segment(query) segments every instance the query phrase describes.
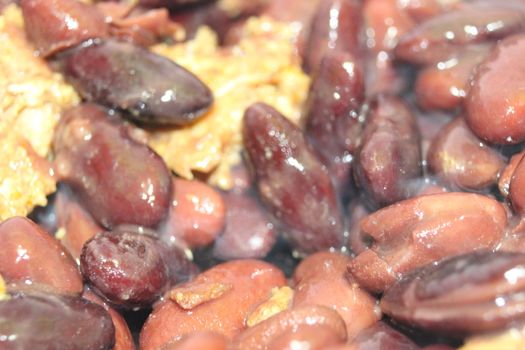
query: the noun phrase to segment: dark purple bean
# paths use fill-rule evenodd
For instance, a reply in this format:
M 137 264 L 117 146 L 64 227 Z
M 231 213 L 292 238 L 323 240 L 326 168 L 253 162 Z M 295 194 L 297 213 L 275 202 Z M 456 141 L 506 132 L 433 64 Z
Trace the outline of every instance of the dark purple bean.
M 420 135 L 416 120 L 409 108 L 399 98 L 384 96 L 380 96 L 372 105 L 363 131 L 361 147 L 357 152 L 355 161 L 353 166 L 357 184 L 367 193 L 367 201 L 374 207 L 387 205 L 409 197 L 410 193 L 407 182 L 422 175 L 421 162 Z
M 419 350 L 420 348 L 411 340 L 401 333 L 382 322 L 377 322 L 372 326 L 360 332 L 351 344 L 355 350 Z
M 303 123 L 306 136 L 312 141 L 324 163 L 337 180 L 338 187 L 343 188 L 348 187 L 351 176 L 351 163 L 355 150 L 358 146 L 363 125 L 359 121 L 359 112 L 364 99 L 364 86 L 363 73 L 359 63 L 351 54 L 333 51 L 326 54 L 322 60 L 319 68 L 314 76 L 306 104 Z
M 271 107 L 258 102 L 245 111 L 243 129 L 243 137 L 248 159 L 252 165 L 260 198 L 270 211 L 283 225 L 287 235 L 294 247 L 303 252 L 311 252 L 339 246 L 343 243 L 343 221 L 333 184 L 327 169 L 316 157 L 300 129 Z
M 110 316 L 104 308 L 79 297 L 69 297 L 50 294 L 46 295 L 34 294 L 36 295 L 18 295 L 8 300 L 0 301 L 0 348 L 7 350 L 23 349 L 62 350 L 107 350 L 112 349 L 115 341 L 115 330 Z
M 115 305 L 130 308 L 147 306 L 157 300 L 166 289 L 169 283 L 168 268 L 158 247 L 156 239 L 148 235 L 121 228 L 111 232 L 102 232 L 98 234 L 84 245 L 80 259 L 80 266 L 83 276 L 94 288 L 98 292 Z
M 45 57 L 53 54 L 61 50 L 73 47 L 88 39 L 101 38 L 106 38 L 109 34 L 109 30 L 103 15 L 96 7 L 77 0 L 20 0 L 20 4 L 24 18 L 26 33 L 41 55 Z
M 502 329 L 525 321 L 525 306 L 523 296 L 525 289 L 525 254 L 504 252 L 479 251 L 448 259 L 438 264 L 430 264 L 407 275 L 385 292 L 381 304 L 382 310 L 396 320 L 417 327 L 448 335 L 460 336 Z
M 428 161 L 431 171 L 437 175 L 447 183 L 454 189 L 471 190 L 480 190 L 485 189 L 496 184 L 499 175 L 505 164 L 503 156 L 498 152 L 487 145 L 473 134 L 466 124 L 462 117 L 459 117 L 446 125 L 438 134 L 434 140 L 429 150 L 428 157 Z
M 158 248 L 167 267 L 170 284 L 172 286 L 189 280 L 198 275 L 200 271 L 197 265 L 192 262 L 186 253 L 186 249 L 173 242 L 171 244 L 160 241 L 158 243 Z
M 139 122 L 155 125 L 186 125 L 196 120 L 206 112 L 212 103 L 213 99 L 212 91 L 194 75 L 182 67 L 170 60 L 147 50 L 128 43 L 112 41 L 95 41 L 69 50 L 60 54 L 57 58 L 57 66 L 84 99 L 102 104 L 107 106 L 121 108 L 130 113 L 129 118 Z
M 362 21 L 361 17 L 362 5 L 360 0 L 321 0 L 313 19 L 307 41 L 304 57 L 304 67 L 307 72 L 313 72 L 317 70 L 322 58 L 328 51 L 335 50 L 359 55 L 359 41 Z
M 171 174 L 161 158 L 145 145 L 132 139 L 128 128 L 117 120 L 112 120 L 105 109 L 93 104 L 82 104 L 65 112 L 54 136 L 54 147 L 57 158 L 57 172 L 60 178 L 71 187 L 82 203 L 99 223 L 108 228 L 125 223 L 152 227 L 166 216 L 171 198 Z
M 247 258 L 262 258 L 266 256 L 273 246 L 276 240 L 276 232 L 266 213 L 260 206 L 258 202 L 248 194 L 238 193 L 225 193 L 223 196 L 226 206 L 226 224 L 223 232 L 215 241 L 214 249 L 213 253 L 215 257 L 225 260 Z
M 492 40 L 501 38 L 525 28 L 525 13 L 523 9 L 519 10 L 515 7 L 498 4 L 489 5 L 485 4 L 471 4 L 457 10 L 444 13 L 420 24 L 400 39 L 395 51 L 397 57 L 416 64 L 437 62 L 441 60 L 446 60 L 462 49 L 465 44 Z

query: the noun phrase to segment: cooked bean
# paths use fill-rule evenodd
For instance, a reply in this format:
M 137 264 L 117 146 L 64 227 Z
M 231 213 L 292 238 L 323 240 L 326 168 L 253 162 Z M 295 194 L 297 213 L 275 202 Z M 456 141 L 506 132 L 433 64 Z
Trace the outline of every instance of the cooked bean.
M 128 43 L 107 40 L 88 43 L 63 52 L 57 58 L 57 66 L 82 97 L 88 101 L 96 102 L 106 106 L 126 110 L 129 118 L 142 123 L 158 125 L 186 125 L 203 116 L 212 103 L 213 97 L 209 88 L 194 75 L 182 67 L 170 60 L 147 50 Z
M 484 62 L 479 65 L 471 81 L 468 95 L 465 101 L 466 119 L 469 126 L 476 135 L 484 140 L 498 144 L 516 144 L 525 140 L 525 124 L 522 119 L 525 114 L 522 91 L 525 87 L 525 61 L 519 58 L 525 53 L 525 34 L 518 34 L 509 37 L 498 43 Z
M 459 336 L 506 328 L 510 325 L 522 322 L 525 318 L 522 296 L 525 284 L 523 277 L 525 254 L 484 251 L 480 251 L 444 260 L 439 264 L 431 264 L 409 274 L 385 292 L 381 304 L 382 310 L 398 321 L 439 333 Z
M 109 228 L 119 224 L 133 224 L 151 227 L 159 223 L 167 214 L 171 196 L 171 175 L 162 159 L 148 147 L 132 139 L 129 130 L 116 117 L 109 115 L 107 110 L 94 104 L 82 104 L 65 112 L 54 136 L 54 147 L 56 154 L 57 172 L 61 180 L 69 185 L 82 204 L 99 223 Z
M 507 221 L 507 214 L 503 206 L 495 200 L 478 194 L 460 193 L 444 193 L 422 196 L 400 202 L 375 212 L 361 221 L 360 226 L 363 234 L 369 235 L 372 242 L 370 249 L 364 251 L 349 263 L 349 270 L 362 287 L 374 292 L 380 292 L 387 288 L 403 275 L 418 267 L 447 257 L 482 249 L 494 249 L 503 237 Z
M 163 350 L 194 350 L 198 349 L 209 350 L 228 350 L 228 340 L 222 335 L 216 333 L 203 331 L 204 332 L 197 332 L 189 334 L 176 341 L 165 346 L 160 349 Z
M 350 343 L 350 350 L 419 350 L 420 348 L 411 340 L 401 333 L 382 322 L 378 322 L 370 327 L 360 332 L 356 338 Z
M 504 197 L 508 197 L 510 189 L 510 184 L 512 180 L 512 177 L 518 165 L 521 161 L 525 155 L 525 151 L 523 151 L 513 155 L 505 168 L 502 173 L 499 179 L 498 187 L 501 193 Z
M 301 324 L 297 326 L 286 330 L 277 336 L 270 343 L 267 348 L 270 350 L 295 350 L 299 345 L 309 350 L 325 350 L 327 347 L 342 344 L 342 342 L 336 330 L 331 327 L 324 325 L 315 325 Z
M 300 252 L 311 252 L 341 246 L 343 242 L 343 224 L 335 190 L 327 169 L 317 158 L 299 128 L 290 122 L 276 110 L 266 104 L 258 103 L 246 109 L 244 118 L 243 135 L 245 149 L 254 170 L 259 196 L 271 213 L 282 223 L 291 242 Z
M 20 290 L 30 292 L 36 290 L 54 293 L 75 294 L 80 294 L 82 290 L 82 280 L 76 264 L 69 254 L 64 249 L 59 242 L 27 218 L 19 217 L 14 217 L 0 223 L 0 275 L 5 279 L 8 289 L 13 291 Z

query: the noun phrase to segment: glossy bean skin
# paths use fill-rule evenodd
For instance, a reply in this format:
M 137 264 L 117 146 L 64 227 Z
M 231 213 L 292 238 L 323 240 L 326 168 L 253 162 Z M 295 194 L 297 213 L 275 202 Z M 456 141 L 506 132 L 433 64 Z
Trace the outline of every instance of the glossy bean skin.
M 31 292 L 40 290 L 44 292 L 66 294 L 80 294 L 82 290 L 82 280 L 75 262 L 58 241 L 27 218 L 21 217 L 14 217 L 0 223 L 0 239 L 2 243 L 0 247 L 0 274 L 6 282 L 8 290 L 16 291 L 18 290 Z
M 88 39 L 101 38 L 109 37 L 109 29 L 102 13 L 98 11 L 96 7 L 80 1 L 72 0 L 21 0 L 20 5 L 24 17 L 25 29 L 29 39 L 35 45 L 41 56 L 46 57 L 54 54 L 59 51 L 75 46 Z M 63 20 L 67 18 L 67 22 Z
M 147 146 L 131 138 L 129 130 L 118 118 L 111 118 L 105 108 L 92 104 L 82 104 L 65 112 L 61 121 L 56 130 L 53 143 L 56 155 L 56 167 L 59 178 L 71 187 L 74 193 L 83 205 L 98 222 L 105 227 L 110 228 L 123 223 L 140 225 L 150 227 L 157 225 L 167 214 L 172 192 L 171 175 L 162 159 Z
M 173 193 L 169 214 L 161 229 L 164 239 L 179 239 L 186 243 L 189 247 L 200 247 L 208 245 L 213 242 L 223 229 L 225 224 L 226 207 L 223 199 L 220 193 L 216 190 L 203 182 L 196 180 L 189 180 L 173 178 L 173 187 L 177 188 Z
M 167 288 L 169 281 L 169 272 L 165 262 L 154 238 L 145 234 L 141 234 L 125 229 L 119 229 L 112 232 L 103 232 L 99 233 L 84 245 L 80 259 L 80 268 L 85 279 L 92 286 L 94 291 L 103 296 L 112 303 L 120 307 L 131 308 L 148 306 L 158 299 Z
M 466 44 L 493 40 L 501 38 L 525 28 L 525 13 L 513 7 L 508 7 L 499 3 L 490 5 L 484 4 L 474 4 L 457 9 L 432 18 L 422 23 L 401 38 L 395 50 L 396 57 L 417 64 L 437 62 L 441 60 L 445 60 L 452 56 Z
M 355 57 L 348 53 L 334 51 L 326 54 L 322 59 L 319 67 L 314 76 L 307 99 L 302 121 L 305 134 L 314 145 L 324 163 L 335 176 L 338 187 L 344 192 L 348 186 L 351 179 L 351 162 L 355 151 L 359 144 L 362 126 L 359 120 L 360 109 L 365 97 L 363 72 L 360 64 Z
M 525 156 L 525 151 L 522 151 L 513 155 L 506 166 L 503 170 L 499 178 L 498 187 L 500 192 L 504 197 L 508 197 L 510 190 L 510 184 L 512 180 L 513 175 L 518 165 Z
M 422 349 L 411 340 L 403 334 L 395 330 L 383 322 L 378 322 L 370 327 L 360 332 L 356 338 L 351 342 L 350 342 L 348 350 L 419 350 Z
M 516 144 L 525 140 L 525 125 L 523 118 L 525 111 L 523 101 L 523 93 L 525 74 L 525 63 L 520 58 L 525 52 L 525 34 L 517 34 L 506 38 L 498 43 L 484 62 L 478 66 L 470 83 L 470 89 L 465 101 L 466 119 L 469 126 L 476 135 L 482 139 L 495 144 Z
M 362 136 L 361 146 L 357 151 L 353 169 L 357 185 L 362 188 L 371 207 L 381 207 L 409 197 L 406 185 L 410 179 L 419 177 L 422 173 L 421 164 L 420 135 L 415 117 L 404 102 L 394 97 L 380 96 L 372 106 L 366 121 Z
M 335 338 L 338 343 L 344 343 L 346 339 L 346 331 L 344 323 L 338 313 L 328 307 L 312 305 L 310 306 L 303 306 L 290 309 L 281 312 L 242 332 L 233 342 L 232 349 L 238 350 L 245 349 L 267 349 L 275 338 L 299 327 L 307 325 L 326 326 L 334 332 Z M 327 339 L 328 344 L 333 343 L 334 339 Z
M 509 187 L 509 195 L 508 197 L 513 208 L 516 213 L 521 216 L 525 213 L 525 197 L 524 199 L 525 191 L 525 163 L 522 159 L 517 165 L 512 175 Z
M 507 223 L 507 214 L 505 209 L 498 201 L 482 195 L 466 193 L 441 193 L 421 196 L 403 201 L 382 209 L 368 216 L 359 223 L 363 235 L 367 235 L 372 242 L 369 249 L 362 252 L 349 263 L 349 271 L 362 287 L 374 292 L 382 292 L 406 273 L 420 266 L 449 257 L 481 249 L 494 249 L 503 237 Z
M 0 301 L 0 348 L 5 349 L 46 349 L 83 350 L 112 350 L 115 340 L 115 330 L 109 314 L 100 306 L 79 297 L 62 296 L 54 295 L 35 294 L 33 295 L 17 295 L 8 300 Z
M 524 320 L 522 293 L 525 283 L 521 274 L 525 260 L 525 255 L 521 253 L 479 251 L 448 259 L 436 265 L 432 264 L 415 271 L 405 277 L 385 292 L 381 304 L 382 310 L 396 320 L 417 327 L 444 334 L 461 336 L 503 329 Z
M 360 15 L 362 8 L 361 1 L 355 0 L 321 0 L 312 20 L 310 31 L 307 37 L 303 64 L 305 71 L 310 72 L 317 70 L 323 56 L 329 51 L 335 50 L 350 53 L 355 55 L 359 55 L 359 44 L 362 21 Z
M 227 350 L 229 343 L 227 339 L 222 335 L 216 333 L 204 331 L 202 332 L 197 332 L 189 334 L 176 341 L 165 346 L 160 349 L 165 350 L 192 350 L 196 349 L 217 350 Z
M 214 245 L 213 254 L 216 258 L 223 260 L 255 258 L 264 258 L 272 248 L 277 239 L 277 232 L 268 215 L 257 200 L 251 195 L 247 193 L 230 193 L 222 194 L 226 204 L 226 222 L 224 230 L 217 238 Z
M 458 117 L 446 125 L 438 134 L 431 145 L 428 155 L 428 161 L 429 167 L 433 173 L 437 175 L 454 189 L 472 191 L 487 189 L 491 186 L 495 185 L 499 176 L 505 164 L 504 156 L 475 136 L 465 123 L 464 118 Z
M 206 1 L 200 0 L 139 0 L 138 2 L 141 6 L 150 7 L 163 7 L 174 8 L 178 7 L 183 6 L 193 5 L 205 2 Z
M 132 120 L 149 125 L 186 125 L 200 118 L 208 109 L 212 103 L 213 97 L 209 88 L 193 74 L 170 60 L 147 50 L 128 43 L 107 40 L 101 41 L 96 40 L 61 53 L 57 58 L 55 65 L 65 76 L 67 81 L 71 83 L 85 100 L 96 102 L 112 108 L 119 108 L 127 111 Z
M 242 133 L 247 158 L 253 169 L 259 196 L 267 208 L 284 227 L 290 240 L 295 248 L 305 253 L 341 246 L 343 239 L 343 223 L 335 190 L 327 168 L 319 161 L 299 128 L 290 122 L 276 110 L 266 104 L 258 103 L 248 108 L 245 113 Z
M 415 84 L 415 92 L 417 97 L 418 105 L 426 110 L 437 109 L 451 110 L 455 108 L 460 107 L 467 93 L 470 78 L 476 66 L 480 63 L 487 57 L 492 45 L 488 44 L 470 45 L 453 57 L 448 60 L 439 62 L 428 66 L 419 72 Z
M 190 309 L 185 310 L 174 301 L 170 299 L 166 299 L 158 304 L 150 315 L 141 332 L 140 339 L 140 348 L 144 350 L 156 350 L 181 337 L 194 332 L 203 331 L 208 331 L 220 333 L 230 340 L 245 328 L 245 321 L 250 312 L 259 304 L 268 298 L 273 287 L 280 287 L 286 285 L 286 279 L 282 272 L 274 266 L 258 260 L 236 260 L 230 262 L 219 264 L 202 273 L 195 279 L 178 287 L 187 292 L 189 297 L 193 296 L 192 289 L 199 289 L 205 292 L 207 288 L 213 288 L 219 284 L 225 287 L 224 293 L 215 298 L 202 303 Z
M 309 256 L 300 263 L 295 270 L 293 278 L 295 286 L 293 303 L 294 307 L 305 305 L 321 305 L 329 307 L 338 312 L 345 322 L 348 338 L 351 339 L 364 329 L 371 326 L 381 318 L 375 299 L 358 286 L 356 282 L 346 277 L 347 264 L 351 261 L 350 257 L 337 253 L 319 252 Z
M 310 350 L 324 350 L 328 347 L 343 344 L 336 330 L 326 325 L 315 325 L 301 324 L 293 328 L 288 329 L 280 334 L 275 339 L 271 341 L 268 347 L 269 350 L 294 350 L 299 344 Z

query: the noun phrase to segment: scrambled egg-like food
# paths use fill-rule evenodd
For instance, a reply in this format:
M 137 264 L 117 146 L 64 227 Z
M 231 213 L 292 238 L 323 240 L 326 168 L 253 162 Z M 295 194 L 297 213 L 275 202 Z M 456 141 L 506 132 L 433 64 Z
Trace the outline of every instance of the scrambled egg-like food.
M 302 72 L 293 41 L 297 34 L 292 25 L 274 21 L 267 18 L 251 18 L 243 28 L 239 43 L 229 47 L 219 47 L 214 33 L 206 28 L 200 28 L 195 39 L 179 45 L 167 45 L 163 44 L 153 47 L 153 51 L 166 56 L 193 72 L 213 90 L 215 101 L 213 107 L 202 119 L 190 126 L 153 132 L 150 138 L 150 146 L 158 152 L 174 172 L 183 177 L 191 179 L 194 172 L 210 174 L 209 183 L 224 189 L 232 188 L 231 166 L 239 162 L 242 145 L 241 127 L 243 115 L 246 108 L 258 101 L 265 102 L 275 107 L 293 122 L 297 122 L 300 116 L 300 109 L 306 97 L 310 79 Z
M 0 41 L 2 48 L 0 56 L 0 207 L 0 220 L 17 215 L 26 215 L 37 205 L 47 205 L 46 195 L 55 191 L 55 181 L 49 166 L 44 158 L 48 154 L 55 127 L 64 108 L 78 103 L 79 99 L 72 87 L 66 84 L 60 75 L 52 72 L 43 60 L 34 56 L 34 48 L 28 43 L 24 33 L 21 13 L 17 6 L 11 5 L 5 9 L 0 18 Z

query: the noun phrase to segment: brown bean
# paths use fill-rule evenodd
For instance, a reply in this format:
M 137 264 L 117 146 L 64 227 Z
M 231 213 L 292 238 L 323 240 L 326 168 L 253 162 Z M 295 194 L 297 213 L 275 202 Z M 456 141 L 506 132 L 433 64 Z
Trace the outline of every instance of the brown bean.
M 199 349 L 206 350 L 228 350 L 228 341 L 225 336 L 217 333 L 203 331 L 189 334 L 176 341 L 165 346 L 159 350 L 195 350 Z
M 72 258 L 64 249 L 59 242 L 27 218 L 19 217 L 14 217 L 0 223 L 0 275 L 4 278 L 9 290 L 15 291 L 20 290 L 25 291 L 39 290 L 47 292 L 66 294 L 80 294 L 82 290 L 82 280 L 76 264 Z
M 518 215 L 523 216 L 525 213 L 525 163 L 522 159 L 517 165 L 512 175 L 509 188 L 509 199 L 513 209 Z
M 503 205 L 491 198 L 477 194 L 463 193 L 444 193 L 417 197 L 400 202 L 373 213 L 360 222 L 362 233 L 368 235 L 372 241 L 371 247 L 358 255 L 349 265 L 349 271 L 357 280 L 360 285 L 373 292 L 380 292 L 391 285 L 404 274 L 420 266 L 452 256 L 480 249 L 493 249 L 502 239 L 507 222 L 507 214 Z
M 516 144 L 525 140 L 525 124 L 524 120 L 525 110 L 524 96 L 523 92 L 525 88 L 525 60 L 520 59 L 525 53 L 525 34 L 518 34 L 509 37 L 498 43 L 484 62 L 479 65 L 471 81 L 468 95 L 465 101 L 466 119 L 469 126 L 478 137 L 489 142 L 499 144 Z
M 251 328 L 244 330 L 233 342 L 232 349 L 251 349 L 255 350 L 260 349 L 267 349 L 275 338 L 288 332 L 304 325 L 317 326 L 325 326 L 333 330 L 334 335 L 338 342 L 343 343 L 346 339 L 346 332 L 345 325 L 338 313 L 331 309 L 323 306 L 312 305 L 310 306 L 303 306 L 286 310 L 275 315 Z
M 320 252 L 309 256 L 300 263 L 294 273 L 295 290 L 293 302 L 294 307 L 305 305 L 321 305 L 329 307 L 337 311 L 345 323 L 349 340 L 355 337 L 359 332 L 377 322 L 382 317 L 376 305 L 376 300 L 365 291 L 360 288 L 354 281 L 346 278 L 347 266 L 351 259 L 343 254 L 324 252 Z
M 268 346 L 268 350 L 293 350 L 297 348 L 297 344 L 300 344 L 309 350 L 325 350 L 327 346 L 342 344 L 342 342 L 337 333 L 337 331 L 330 327 L 325 325 L 315 325 L 301 324 L 293 328 L 288 329 L 277 336 Z
M 360 332 L 356 338 L 349 344 L 349 350 L 418 350 L 421 348 L 403 334 L 395 330 L 383 322 L 378 322 L 370 327 Z
M 509 193 L 511 180 L 516 168 L 521 161 L 525 155 L 525 151 L 523 151 L 513 155 L 507 165 L 504 169 L 499 178 L 498 187 L 500 192 L 504 197 L 508 197 Z
M 199 275 L 194 281 L 182 286 L 190 287 L 194 283 L 204 283 L 212 287 L 217 284 L 230 285 L 231 289 L 227 290 L 223 295 L 208 301 L 189 310 L 184 310 L 175 302 L 169 299 L 159 303 L 147 320 L 141 332 L 140 339 L 140 347 L 144 350 L 156 350 L 170 342 L 187 334 L 198 331 L 207 331 L 216 332 L 225 336 L 230 339 L 239 333 L 245 326 L 245 320 L 249 313 L 260 303 L 266 300 L 270 294 L 272 288 L 286 285 L 286 280 L 282 272 L 272 265 L 258 260 L 237 260 L 217 265 Z
M 190 248 L 206 246 L 213 242 L 219 233 L 223 230 L 225 223 L 225 216 L 226 210 L 224 201 L 220 193 L 207 184 L 197 180 L 189 180 L 173 178 L 173 185 L 176 189 L 173 194 L 168 217 L 160 230 L 162 236 L 166 239 L 179 239 L 186 243 Z
M 464 190 L 480 190 L 487 189 L 495 184 L 504 166 L 504 159 L 502 155 L 474 135 L 467 125 L 462 117 L 458 117 L 445 126 L 439 133 L 434 140 L 429 150 L 428 157 L 428 162 L 430 170 L 455 189 Z

